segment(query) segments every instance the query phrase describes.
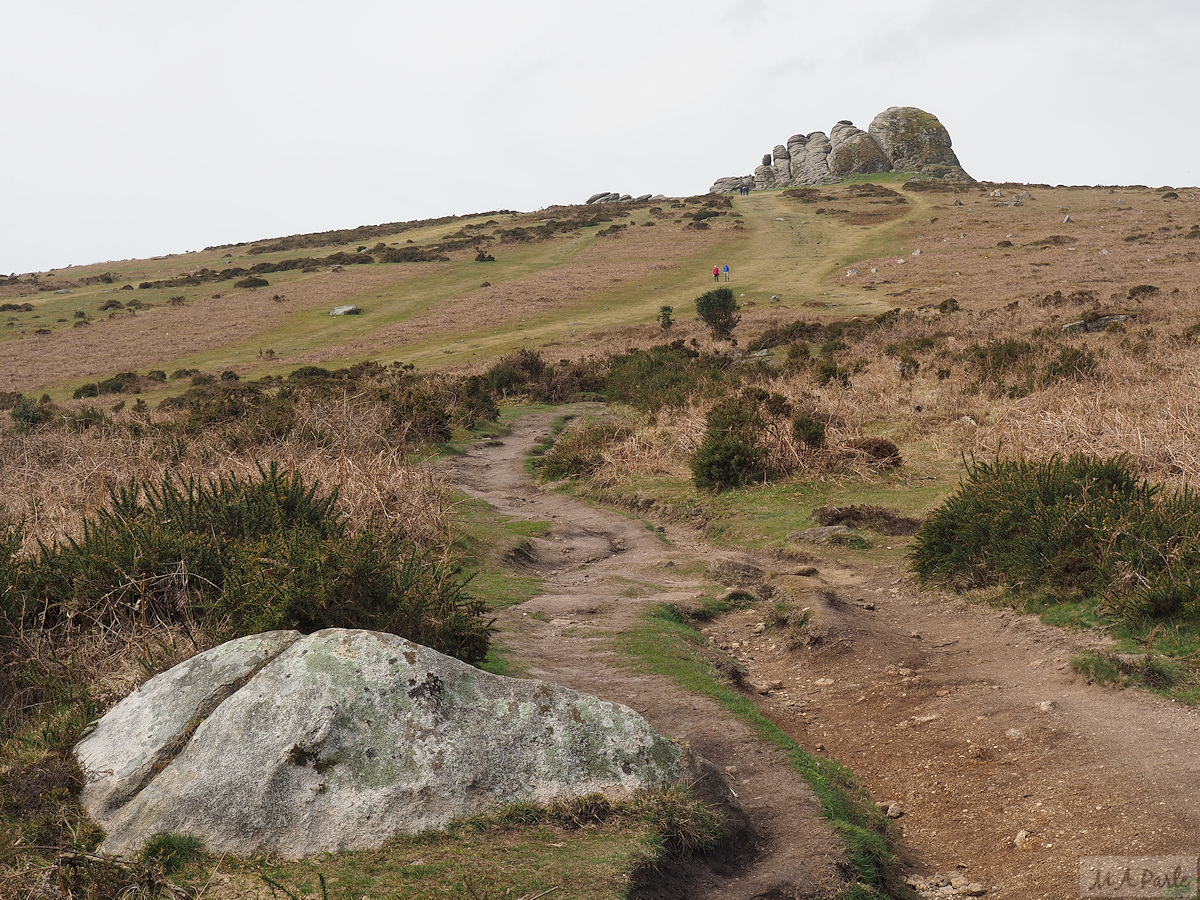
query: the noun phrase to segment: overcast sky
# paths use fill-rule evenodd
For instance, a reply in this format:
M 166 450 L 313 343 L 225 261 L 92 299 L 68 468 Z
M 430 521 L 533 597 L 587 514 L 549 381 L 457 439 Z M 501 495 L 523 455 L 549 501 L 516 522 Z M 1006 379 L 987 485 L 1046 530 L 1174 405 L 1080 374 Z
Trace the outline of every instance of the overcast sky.
M 207 245 L 303 232 L 503 208 L 526 210 L 583 200 L 599 190 L 683 195 L 703 192 L 719 176 L 748 173 L 776 143 L 850 119 L 863 128 L 888 106 L 916 105 L 940 117 L 966 170 L 978 179 L 1078 184 L 1195 185 L 1199 180 L 1200 3 L 1189 0 L 860 0 L 848 5 L 800 0 L 534 0 L 431 2 L 214 0 L 179 2 L 40 0 L 5 4 L 0 69 L 0 272 L 19 272 L 200 249 Z

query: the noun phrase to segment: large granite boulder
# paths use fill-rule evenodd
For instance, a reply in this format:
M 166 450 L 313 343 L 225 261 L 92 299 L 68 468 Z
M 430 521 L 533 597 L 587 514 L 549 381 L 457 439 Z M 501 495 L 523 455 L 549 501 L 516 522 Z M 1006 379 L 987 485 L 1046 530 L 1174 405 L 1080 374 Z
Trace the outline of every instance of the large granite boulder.
M 871 174 L 890 171 L 891 162 L 871 136 L 848 121 L 841 121 L 831 129 L 829 138 L 831 147 L 827 161 L 829 173 L 839 180 L 857 174 Z
M 325 852 L 377 846 L 393 834 L 440 828 L 452 819 L 516 801 L 548 802 L 597 793 L 623 799 L 641 788 L 674 784 L 699 772 L 711 780 L 711 767 L 652 729 L 634 710 L 548 683 L 495 676 L 394 635 L 331 628 L 306 636 L 293 632 L 274 632 L 232 641 L 197 656 L 156 677 L 115 706 L 75 749 L 88 780 L 82 796 L 87 811 L 108 831 L 102 850 L 125 854 L 136 852 L 154 834 L 170 831 L 197 835 L 211 851 L 244 854 L 267 850 L 294 858 Z
M 820 131 L 807 134 L 804 157 L 799 162 L 793 161 L 793 183 L 804 185 L 812 185 L 832 183 L 838 179 L 831 176 L 828 164 L 828 158 L 831 148 L 828 136 Z
M 778 183 L 783 184 L 790 184 L 792 179 L 790 154 L 785 145 L 777 145 L 773 148 L 772 159 L 772 166 L 775 171 L 775 178 Z
M 779 186 L 777 181 L 775 168 L 772 165 L 764 164 L 757 167 L 754 171 L 753 178 L 755 190 L 765 190 Z
M 936 116 L 914 107 L 892 107 L 877 115 L 869 125 L 868 132 L 890 161 L 894 171 L 934 174 L 938 177 L 960 173 L 968 180 L 951 145 L 951 138 Z
M 753 189 L 755 185 L 755 181 L 754 176 L 729 176 L 717 180 L 708 192 L 718 194 L 738 192 L 743 189 Z

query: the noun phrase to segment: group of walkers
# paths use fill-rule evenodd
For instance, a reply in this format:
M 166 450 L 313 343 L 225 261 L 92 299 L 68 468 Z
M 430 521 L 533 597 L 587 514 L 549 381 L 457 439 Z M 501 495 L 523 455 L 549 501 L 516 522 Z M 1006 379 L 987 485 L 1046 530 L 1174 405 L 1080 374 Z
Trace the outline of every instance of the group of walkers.
M 748 196 L 752 190 L 748 187 L 743 185 L 739 187 L 739 194 L 742 196 Z
M 728 282 L 730 279 L 730 269 L 727 263 L 723 268 L 716 266 L 713 267 L 712 273 L 714 278 L 714 282 L 720 281 L 722 272 L 724 276 L 724 281 Z

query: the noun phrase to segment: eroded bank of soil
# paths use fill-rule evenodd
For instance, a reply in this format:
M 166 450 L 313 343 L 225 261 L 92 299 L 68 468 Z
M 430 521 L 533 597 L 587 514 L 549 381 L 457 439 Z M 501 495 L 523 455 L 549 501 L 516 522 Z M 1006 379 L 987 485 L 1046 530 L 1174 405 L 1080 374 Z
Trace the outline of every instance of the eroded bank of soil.
M 772 586 L 812 612 L 801 633 L 765 625 L 765 604 L 727 615 L 705 629 L 715 648 L 741 663 L 758 689 L 762 708 L 805 748 L 837 759 L 852 768 L 877 801 L 889 804 L 902 835 L 901 856 L 912 873 L 954 876 L 961 892 L 971 883 L 985 885 L 988 897 L 1060 899 L 1079 896 L 1079 858 L 1096 855 L 1183 855 L 1200 853 L 1200 719 L 1192 709 L 1142 693 L 1090 686 L 1066 664 L 1071 654 L 1093 639 L 1043 625 L 1029 617 L 975 607 L 959 600 L 920 592 L 896 569 L 818 565 L 815 574 L 776 559 L 759 558 Z M 687 694 L 667 679 L 631 673 L 611 648 L 611 635 L 632 626 L 651 602 L 687 604 L 711 581 L 704 564 L 732 554 L 707 547 L 695 533 L 667 524 L 668 545 L 639 521 L 534 487 L 523 466 L 525 452 L 549 432 L 552 413 L 521 419 L 505 441 L 476 449 L 450 464 L 450 478 L 506 514 L 551 522 L 549 535 L 533 541 L 519 565 L 548 579 L 545 594 L 501 613 L 502 639 L 529 668 L 527 673 L 633 706 L 663 733 L 685 741 L 719 767 L 756 825 L 761 850 L 750 867 L 736 874 L 703 873 L 686 895 L 724 898 L 823 896 L 839 883 L 840 842 L 820 816 L 816 799 L 783 757 L 708 699 Z M 741 576 L 753 590 L 757 577 L 749 566 Z

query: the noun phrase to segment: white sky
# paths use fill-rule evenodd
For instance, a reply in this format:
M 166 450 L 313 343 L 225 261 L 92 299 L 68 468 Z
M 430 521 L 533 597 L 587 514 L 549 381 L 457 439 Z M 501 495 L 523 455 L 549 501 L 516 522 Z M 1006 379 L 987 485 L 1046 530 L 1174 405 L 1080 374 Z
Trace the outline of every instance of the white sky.
M 966 170 L 979 179 L 1078 184 L 1195 185 L 1199 180 L 1200 3 L 1189 0 L 863 0 L 847 3 L 801 0 L 525 0 L 418 3 L 401 0 L 215 0 L 153 3 L 148 0 L 12 0 L 0 13 L 0 272 L 19 272 L 198 249 L 217 243 L 501 208 L 526 210 L 581 201 L 599 190 L 676 195 L 702 193 L 719 176 L 749 173 L 765 153 L 792 134 L 828 130 L 843 117 L 862 127 L 887 106 L 916 105 L 940 117 Z

